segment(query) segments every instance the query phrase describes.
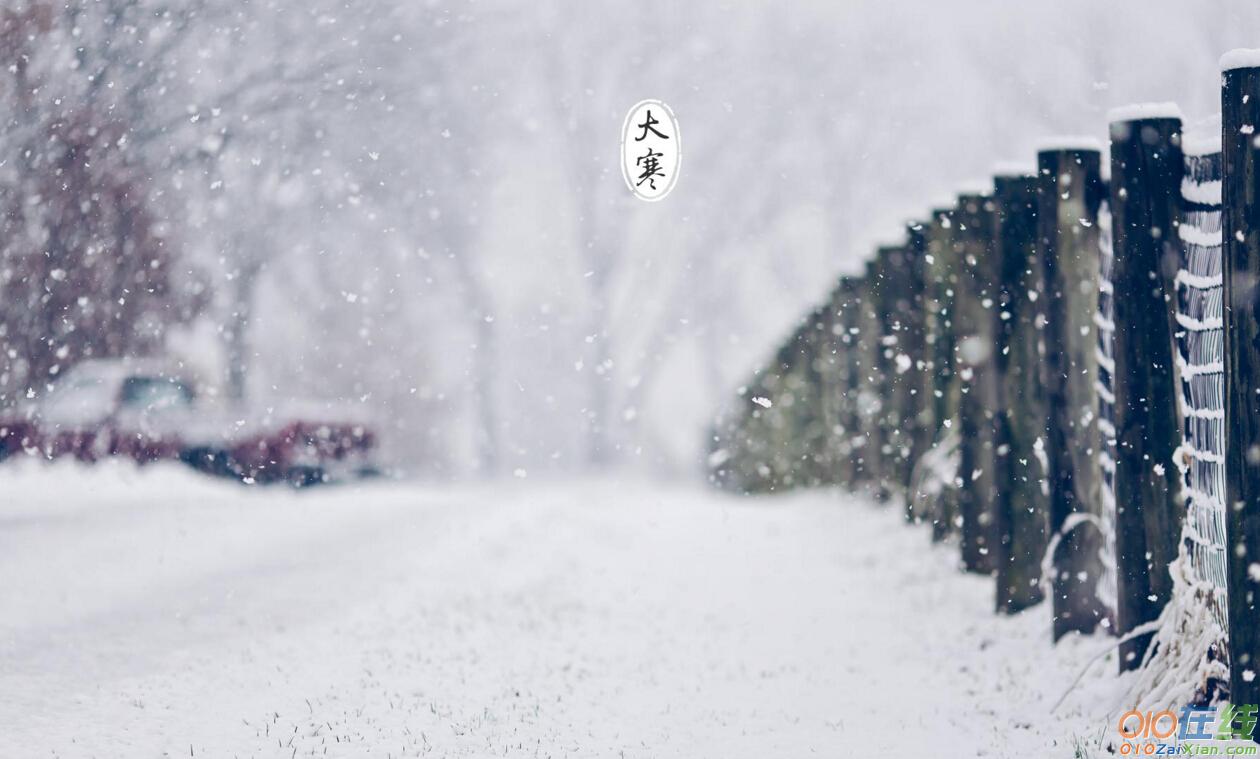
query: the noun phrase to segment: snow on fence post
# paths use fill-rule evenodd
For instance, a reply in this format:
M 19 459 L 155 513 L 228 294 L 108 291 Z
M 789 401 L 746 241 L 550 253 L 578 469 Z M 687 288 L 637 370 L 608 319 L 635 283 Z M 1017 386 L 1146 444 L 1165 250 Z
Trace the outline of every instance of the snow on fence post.
M 998 269 L 992 243 L 992 199 L 981 193 L 960 194 L 955 228 L 959 252 L 954 325 L 956 365 L 961 392 L 959 411 L 961 454 L 959 472 L 962 482 L 958 495 L 961 537 L 960 549 L 963 567 L 970 572 L 987 574 L 993 571 L 993 524 L 995 461 L 995 413 L 999 406 L 998 386 L 994 356 L 997 342 L 996 289 Z
M 996 432 L 995 527 L 996 608 L 999 612 L 1015 613 L 1042 602 L 1041 563 L 1047 542 L 1048 485 L 1045 467 L 1044 440 L 1047 414 L 1040 370 L 1042 359 L 1041 310 L 1044 300 L 1037 241 L 1037 181 L 1035 177 L 1016 172 L 995 178 L 994 255 L 999 263 L 997 368 L 1001 399 Z
M 1168 566 L 1177 557 L 1183 511 L 1179 497 L 1179 473 L 1172 464 L 1181 434 L 1173 345 L 1174 325 L 1172 307 L 1179 256 L 1178 228 L 1184 160 L 1181 149 L 1181 120 L 1174 105 L 1137 106 L 1113 111 L 1110 117 L 1112 246 L 1111 288 L 1114 323 L 1112 379 L 1115 435 L 1115 527 L 1117 575 L 1117 633 L 1123 635 L 1157 618 L 1173 592 Z M 1120 671 L 1138 668 L 1152 638 L 1146 634 L 1121 644 Z
M 1099 518 L 1100 483 L 1095 458 L 1098 453 L 1096 331 L 1094 320 L 1098 289 L 1098 242 L 1097 213 L 1105 191 L 1101 178 L 1100 152 L 1088 138 L 1038 152 L 1038 246 L 1046 291 L 1043 376 L 1048 412 L 1046 451 L 1048 461 L 1054 640 L 1071 631 L 1092 632 L 1109 613 L 1098 597 L 1098 584 L 1103 572 L 1100 551 L 1103 541 Z
M 1260 619 L 1256 607 L 1260 578 L 1260 348 L 1260 214 L 1260 56 L 1260 50 L 1237 50 L 1221 58 L 1222 73 L 1223 245 L 1225 412 L 1226 427 L 1225 470 L 1228 577 L 1228 613 L 1230 657 L 1230 701 L 1235 704 L 1260 704 Z

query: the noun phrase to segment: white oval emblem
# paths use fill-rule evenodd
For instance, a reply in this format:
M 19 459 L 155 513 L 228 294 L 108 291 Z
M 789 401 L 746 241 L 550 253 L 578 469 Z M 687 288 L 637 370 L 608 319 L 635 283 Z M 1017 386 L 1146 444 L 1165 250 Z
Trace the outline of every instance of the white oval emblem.
M 660 100 L 651 99 L 641 101 L 631 108 L 624 123 L 621 142 L 623 175 L 631 191 L 645 201 L 656 201 L 665 197 L 673 188 L 677 180 L 682 156 L 678 123 L 671 109 Z

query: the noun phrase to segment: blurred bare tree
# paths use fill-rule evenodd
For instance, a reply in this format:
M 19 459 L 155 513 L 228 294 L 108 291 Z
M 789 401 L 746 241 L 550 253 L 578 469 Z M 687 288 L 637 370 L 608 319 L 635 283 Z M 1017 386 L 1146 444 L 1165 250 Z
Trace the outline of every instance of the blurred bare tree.
M 148 183 L 150 168 L 134 145 L 135 129 L 143 117 L 136 109 L 150 71 L 117 69 L 136 76 L 130 87 L 112 87 L 113 68 L 134 32 L 126 30 L 118 16 L 100 25 L 85 25 L 79 8 L 32 1 L 0 12 L 0 110 L 12 117 L 0 126 L 0 259 L 0 335 L 7 349 L 0 357 L 0 401 L 7 405 L 22 396 L 37 394 L 80 359 L 142 353 L 160 346 L 167 326 L 188 321 L 204 303 L 202 280 L 186 268 L 176 243 L 154 213 L 157 201 Z

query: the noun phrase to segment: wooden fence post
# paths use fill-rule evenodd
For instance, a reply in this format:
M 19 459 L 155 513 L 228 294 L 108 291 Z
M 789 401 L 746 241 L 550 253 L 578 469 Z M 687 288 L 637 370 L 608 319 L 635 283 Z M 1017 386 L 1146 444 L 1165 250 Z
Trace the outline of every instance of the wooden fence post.
M 866 337 L 873 342 L 878 370 L 878 380 L 875 391 L 879 398 L 879 410 L 876 420 L 878 432 L 878 454 L 880 461 L 880 489 L 886 498 L 898 493 L 900 480 L 900 438 L 897 381 L 894 363 L 897 337 L 895 315 L 889 312 L 889 302 L 894 299 L 898 283 L 897 274 L 891 270 L 895 247 L 885 245 L 876 247 L 874 262 L 878 284 L 871 303 L 876 332 Z
M 913 439 L 907 480 L 906 517 L 908 521 L 915 521 L 912 505 L 914 493 L 912 481 L 915 467 L 932 445 L 936 430 L 936 422 L 933 416 L 933 396 L 931 387 L 933 366 L 928 334 L 928 290 L 931 284 L 927 272 L 927 234 L 930 223 L 914 221 L 907 225 L 906 255 L 909 274 L 911 312 L 907 354 L 913 363 L 912 383 L 909 391 L 913 416 Z
M 843 343 L 845 294 L 844 278 L 840 279 L 829 296 L 825 309 L 822 360 L 823 364 L 821 396 L 819 400 L 820 413 L 825 431 L 825 456 L 827 463 L 829 484 L 847 485 L 850 479 L 847 456 L 842 455 L 840 446 L 845 434 L 845 388 L 847 381 L 845 347 Z
M 732 476 L 742 493 L 765 492 L 770 490 L 769 446 L 768 423 L 759 400 L 773 396 L 774 365 L 771 364 L 759 370 L 748 385 L 742 399 L 742 414 L 733 436 L 735 447 L 731 457 Z
M 1044 389 L 1040 375 L 1043 348 L 1041 311 L 1045 299 L 1037 242 L 1037 178 L 1015 175 L 995 178 L 995 257 L 1001 266 L 998 291 L 999 325 L 996 361 L 1001 397 L 996 436 L 996 483 L 994 508 L 996 551 L 996 607 L 999 612 L 1014 613 L 1042 602 L 1041 563 L 1047 542 L 1048 480 L 1045 465 L 1044 440 L 1047 418 Z
M 815 446 L 818 441 L 817 430 L 821 422 L 815 403 L 819 384 L 816 369 L 816 324 L 818 312 L 816 309 L 801 320 L 791 340 L 792 348 L 791 368 L 787 371 L 783 401 L 783 484 L 785 488 L 816 485 Z
M 1052 580 L 1055 641 L 1070 631 L 1092 632 L 1109 613 L 1097 596 L 1102 567 L 1099 553 L 1104 541 L 1097 513 L 1100 495 L 1096 458 L 1099 446 L 1097 419 L 1095 327 L 1098 286 L 1098 242 L 1097 213 L 1105 191 L 1101 179 L 1099 150 L 1067 146 L 1038 152 L 1038 243 L 1046 291 L 1043 378 L 1047 396 L 1048 426 L 1045 447 L 1048 461 L 1054 576 Z
M 802 435 L 799 428 L 796 405 L 796 396 L 802 385 L 802 339 L 805 325 L 801 322 L 778 348 L 772 361 L 760 373 L 754 386 L 748 394 L 749 413 L 755 435 L 751 434 L 749 463 L 753 468 L 752 482 L 757 492 L 773 492 L 793 487 L 797 482 Z
M 837 368 L 837 353 L 831 330 L 835 315 L 831 306 L 834 295 L 834 291 L 815 309 L 814 357 L 813 361 L 817 384 L 811 401 L 817 429 L 813 455 L 815 468 L 815 479 L 819 485 L 836 485 L 836 470 L 831 442 L 832 436 L 829 421 L 830 411 L 828 407 L 831 394 L 836 384 L 835 375 Z
M 860 460 L 870 491 L 878 501 L 885 501 L 890 497 L 888 461 L 884 454 L 887 437 L 884 416 L 886 409 L 884 348 L 881 343 L 882 321 L 879 310 L 883 285 L 878 258 L 866 262 L 859 322 L 859 353 L 862 361 L 858 399 L 864 442 L 861 448 Z
M 849 489 L 854 489 L 860 478 L 858 458 L 860 452 L 855 442 L 861 433 L 861 422 L 858 409 L 857 398 L 860 388 L 861 363 L 859 353 L 858 336 L 860 309 L 860 294 L 863 289 L 861 279 L 856 277 L 846 277 L 841 282 L 840 292 L 842 305 L 838 312 L 839 318 L 841 359 L 843 380 L 841 385 L 842 401 L 839 410 L 839 423 L 843 430 L 837 443 L 837 455 L 845 461 L 844 468 L 847 475 L 846 484 Z
M 849 348 L 851 367 L 851 384 L 849 395 L 852 412 L 852 424 L 848 442 L 854 469 L 853 483 L 856 490 L 865 487 L 871 477 L 871 468 L 867 459 L 869 431 L 867 421 L 867 403 L 863 395 L 867 392 L 867 381 L 869 361 L 863 334 L 865 302 L 867 296 L 866 271 L 865 266 L 862 275 L 853 279 L 854 289 L 851 302 L 850 331 L 851 341 Z
M 1225 405 L 1226 437 L 1225 454 L 1226 524 L 1228 552 L 1228 609 L 1230 660 L 1230 701 L 1235 704 L 1260 704 L 1260 616 L 1257 612 L 1257 592 L 1260 588 L 1260 155 L 1260 51 L 1233 51 L 1222 58 L 1222 154 L 1224 173 L 1222 191 Z
M 942 207 L 932 210 L 932 221 L 927 231 L 927 251 L 925 257 L 924 311 L 926 340 L 925 353 L 929 358 L 928 370 L 924 374 L 924 388 L 934 424 L 932 456 L 937 459 L 943 458 L 944 449 L 956 440 L 958 431 L 954 427 L 958 415 L 959 393 L 955 378 L 954 352 L 955 348 L 953 316 L 955 289 L 957 282 L 957 251 L 955 246 L 954 209 Z M 951 478 L 936 495 L 915 494 L 930 497 L 930 512 L 922 516 L 932 521 L 932 539 L 939 542 L 955 531 L 957 492 Z
M 959 243 L 958 280 L 955 312 L 956 366 L 962 390 L 959 413 L 961 448 L 959 476 L 963 479 L 958 495 L 961 536 L 960 551 L 964 570 L 988 575 L 993 570 L 992 539 L 995 471 L 994 418 L 999 402 L 994 352 L 997 344 L 997 268 L 992 243 L 992 199 L 980 194 L 964 194 L 959 196 L 956 232 Z
M 1184 510 L 1179 500 L 1180 478 L 1172 460 L 1182 437 L 1173 351 L 1175 278 L 1179 258 L 1178 230 L 1184 160 L 1181 149 L 1181 122 L 1174 109 L 1149 110 L 1116 112 L 1111 125 L 1111 199 L 1113 253 L 1114 363 L 1112 374 L 1116 436 L 1115 466 L 1117 594 L 1117 633 L 1121 635 L 1157 618 L 1173 592 L 1168 566 L 1177 556 Z M 1153 636 L 1143 635 L 1121 644 L 1120 671 L 1138 668 Z
M 794 399 L 789 399 L 793 382 L 792 374 L 798 361 L 797 339 L 799 332 L 799 327 L 785 341 L 780 347 L 767 378 L 765 399 L 770 404 L 757 412 L 765 426 L 767 443 L 765 458 L 767 486 L 771 492 L 790 488 L 793 483 L 792 448 L 794 444 L 794 432 L 791 427 L 791 416 Z
M 823 418 L 821 405 L 823 396 L 826 349 L 824 322 L 827 310 L 825 305 L 820 305 L 811 311 L 802 327 L 800 342 L 800 366 L 794 417 L 798 435 L 800 451 L 797 460 L 797 466 L 803 470 L 799 483 L 809 487 L 817 487 L 827 481 L 827 431 Z
M 856 287 L 853 300 L 853 318 L 851 351 L 853 358 L 853 386 L 851 390 L 854 424 L 850 442 L 855 469 L 854 483 L 864 489 L 877 477 L 877 463 L 873 454 L 871 422 L 872 406 L 871 372 L 874 354 L 870 347 L 871 319 L 868 312 L 873 286 L 869 280 L 873 279 L 872 267 L 868 262 L 863 269 L 863 275 L 855 280 Z
M 919 372 L 914 363 L 920 351 L 917 341 L 922 333 L 917 325 L 919 320 L 919 305 L 916 301 L 912 255 L 904 245 L 879 247 L 879 255 L 882 285 L 879 309 L 882 322 L 883 364 L 885 375 L 884 395 L 888 404 L 884 417 L 890 480 L 900 494 L 908 496 L 916 433 Z

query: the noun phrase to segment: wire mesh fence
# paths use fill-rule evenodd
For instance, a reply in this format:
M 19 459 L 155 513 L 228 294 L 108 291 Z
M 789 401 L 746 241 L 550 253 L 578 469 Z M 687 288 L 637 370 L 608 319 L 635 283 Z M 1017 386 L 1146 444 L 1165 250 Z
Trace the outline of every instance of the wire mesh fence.
M 1111 280 L 1114 257 L 1112 237 L 1112 218 L 1108 204 L 1103 202 L 1099 212 L 1099 287 L 1098 310 L 1094 318 L 1097 329 L 1096 357 L 1098 365 L 1098 374 L 1095 386 L 1098 397 L 1098 426 L 1100 434 L 1098 461 L 1101 477 L 1099 522 L 1103 539 L 1102 552 L 1103 573 L 1098 582 L 1098 596 L 1111 612 L 1114 620 L 1117 603 L 1116 538 L 1115 530 L 1116 502 L 1116 442 L 1114 376 L 1115 372 L 1114 339 L 1115 330 L 1114 313 L 1114 288 Z
M 1180 227 L 1182 258 L 1176 277 L 1176 340 L 1183 423 L 1183 441 L 1176 463 L 1182 471 L 1186 513 L 1182 539 L 1190 575 L 1207 598 L 1210 611 L 1222 631 L 1227 629 L 1227 582 L 1225 510 L 1223 359 L 1221 153 L 1212 152 L 1185 156 L 1186 169 L 1183 184 L 1183 213 Z

